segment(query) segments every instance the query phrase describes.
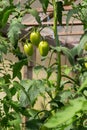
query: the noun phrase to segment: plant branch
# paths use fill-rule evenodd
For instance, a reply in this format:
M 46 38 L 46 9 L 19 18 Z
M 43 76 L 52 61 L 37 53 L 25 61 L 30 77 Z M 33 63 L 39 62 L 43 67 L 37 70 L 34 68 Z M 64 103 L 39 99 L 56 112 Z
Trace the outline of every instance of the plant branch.
M 65 77 L 69 79 L 75 83 L 75 84 L 79 86 L 79 85 L 76 80 L 73 79 L 69 76 L 62 74 L 62 77 Z

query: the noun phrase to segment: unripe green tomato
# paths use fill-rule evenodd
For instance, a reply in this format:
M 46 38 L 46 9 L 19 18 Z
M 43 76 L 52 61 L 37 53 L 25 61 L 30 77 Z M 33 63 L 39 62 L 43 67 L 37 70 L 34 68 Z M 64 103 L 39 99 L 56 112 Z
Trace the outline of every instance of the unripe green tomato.
M 33 31 L 30 35 L 30 39 L 31 43 L 37 46 L 38 46 L 38 45 L 40 41 L 40 37 L 41 39 L 40 33 L 37 31 Z
M 87 51 L 87 41 L 84 45 L 84 50 Z
M 87 62 L 85 62 L 84 66 L 85 64 L 85 68 L 87 68 Z
M 32 56 L 33 54 L 33 45 L 30 43 L 26 43 L 24 46 L 24 51 L 27 56 Z
M 43 56 L 47 56 L 47 55 L 49 51 L 49 45 L 47 41 L 41 41 L 39 44 L 38 48 L 39 48 L 40 55 Z

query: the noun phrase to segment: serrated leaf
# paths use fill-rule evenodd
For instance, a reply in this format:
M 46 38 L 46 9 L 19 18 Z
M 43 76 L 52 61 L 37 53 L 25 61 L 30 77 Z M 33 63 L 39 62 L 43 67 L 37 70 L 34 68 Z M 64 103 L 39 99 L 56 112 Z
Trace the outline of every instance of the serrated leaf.
M 9 45 L 9 44 L 6 40 L 6 39 L 1 36 L 0 37 L 0 52 L 5 53 L 6 55 Z
M 30 98 L 32 103 L 33 106 L 37 98 L 40 94 L 45 92 L 45 87 L 42 81 L 34 81 L 32 86 L 30 90 L 29 91 Z
M 6 101 L 3 105 L 5 113 L 7 114 L 9 111 L 9 107 L 10 107 Z
M 75 46 L 71 49 L 71 53 L 73 57 L 76 55 L 78 55 L 78 46 L 79 45 Z
M 74 65 L 74 59 L 71 52 L 68 48 L 64 47 L 61 47 L 62 52 L 66 55 L 71 65 Z
M 48 120 L 45 124 L 46 127 L 49 128 L 55 128 L 59 126 L 60 126 L 60 127 L 66 123 L 68 122 L 66 121 L 68 121 L 74 117 L 76 113 L 80 111 L 82 108 L 83 104 L 85 100 L 84 98 L 79 98 L 77 99 L 71 100 L 69 105 L 64 107 L 63 110 L 58 111 L 56 114 L 49 119 Z
M 30 9 L 28 10 L 31 15 L 35 17 L 36 21 L 40 24 L 41 24 L 41 22 L 39 14 L 37 11 L 38 10 L 32 9 Z
M 35 117 L 35 115 L 37 115 L 39 111 L 35 109 L 29 109 L 29 115 L 30 113 L 31 117 Z
M 78 46 L 78 55 L 82 55 L 81 54 L 83 51 L 84 46 L 87 41 L 87 33 L 85 33 L 81 38 L 80 42 Z
M 5 83 L 5 79 L 2 77 L 0 77 L 0 86 L 4 85 Z
M 11 113 L 12 117 L 13 118 L 8 121 L 9 126 L 13 127 L 14 125 L 14 129 L 19 130 L 21 130 L 21 125 L 20 127 L 21 122 L 21 118 L 19 114 L 17 113 Z
M 31 105 L 30 98 L 28 92 L 28 91 L 32 85 L 32 81 L 30 80 L 21 80 L 20 85 L 22 85 L 24 89 L 21 89 L 20 98 L 19 96 L 21 106 L 25 107 L 29 105 Z M 26 91 L 27 94 L 25 94 Z M 24 91 L 25 89 L 25 93 Z
M 41 70 L 43 70 L 43 66 L 35 66 L 34 68 L 34 72 L 38 75 Z
M 40 127 L 42 123 L 41 122 L 39 119 L 32 119 L 26 122 L 26 130 L 39 130 Z
M 82 90 L 87 89 L 87 76 L 78 90 L 77 92 L 79 92 L 77 93 L 84 91 Z
M 65 91 L 61 93 L 60 98 L 61 96 L 61 101 L 63 102 L 67 100 L 72 94 L 72 92 L 68 90 L 65 90 Z
M 22 80 L 20 84 L 25 88 L 25 90 L 27 93 L 29 97 L 29 101 L 26 95 L 23 91 L 23 89 L 20 96 L 20 101 L 22 106 L 26 107 L 28 105 L 32 104 L 32 106 L 33 106 L 37 98 L 40 94 L 45 92 L 45 88 L 44 83 L 40 80 Z
M 73 15 L 78 13 L 79 9 L 77 8 L 73 8 L 75 9 L 71 9 L 67 14 L 66 23 L 67 28 L 69 23 L 69 22 L 71 18 Z
M 54 51 L 61 52 L 66 55 L 71 65 L 74 65 L 74 59 L 70 49 L 66 48 L 68 47 L 63 47 L 62 46 L 58 47 L 51 47 Z
M 19 34 L 21 34 L 21 29 L 25 28 L 24 27 L 21 23 L 22 22 L 18 19 L 13 19 L 11 23 L 10 24 L 8 31 L 8 34 L 7 34 L 10 41 L 12 45 L 16 48 L 17 44 L 18 44 Z
M 20 83 L 16 81 L 13 81 L 13 86 L 16 90 L 16 91 L 20 90 L 21 86 L 20 88 Z
M 21 70 L 23 66 L 27 64 L 27 60 L 20 60 L 22 61 L 16 62 L 13 66 L 13 78 L 18 77 L 20 80 L 21 78 Z
M 9 74 L 4 74 L 3 79 L 4 77 L 5 83 L 10 83 L 11 75 Z
M 46 13 L 49 2 L 49 0 L 39 0 L 42 6 L 44 13 Z
M 9 98 L 11 98 L 11 94 L 9 89 L 7 85 L 5 84 L 1 86 L 3 90 Z

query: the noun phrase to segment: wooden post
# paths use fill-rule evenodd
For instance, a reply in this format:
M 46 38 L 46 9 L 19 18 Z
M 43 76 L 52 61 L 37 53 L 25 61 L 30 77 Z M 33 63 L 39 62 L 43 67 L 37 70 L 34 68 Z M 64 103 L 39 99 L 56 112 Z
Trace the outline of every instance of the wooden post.
M 34 47 L 34 53 L 31 59 L 32 60 L 31 62 L 29 62 L 28 61 L 28 65 L 25 69 L 24 67 L 24 79 L 32 79 L 33 73 L 33 68 L 35 64 L 36 58 L 36 47 Z M 33 63 L 32 61 L 33 61 L 34 61 Z
M 32 79 L 33 77 L 33 67 L 35 66 L 36 56 L 36 47 L 34 47 L 34 53 L 32 57 L 32 61 L 35 61 L 33 62 L 29 62 L 27 67 L 25 68 L 24 69 L 24 77 L 23 75 L 24 79 Z M 22 118 L 22 130 L 26 130 L 26 123 L 27 119 L 24 115 Z

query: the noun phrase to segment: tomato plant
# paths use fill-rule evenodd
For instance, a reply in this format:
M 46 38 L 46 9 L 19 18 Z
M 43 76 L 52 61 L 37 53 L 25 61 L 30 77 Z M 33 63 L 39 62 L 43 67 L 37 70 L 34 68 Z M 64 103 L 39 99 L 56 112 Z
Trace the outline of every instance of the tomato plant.
M 78 45 L 72 48 L 68 48 L 63 45 L 62 47 L 59 39 L 57 23 L 59 23 L 62 27 L 62 19 L 63 5 L 72 3 L 72 0 L 68 1 L 68 0 L 61 1 L 51 0 L 53 1 L 47 0 L 39 0 L 43 12 L 46 16 L 49 5 L 53 7 L 53 24 L 52 28 L 54 33 L 54 37 L 55 45 L 50 45 L 50 42 L 41 39 L 40 32 L 28 30 L 27 34 L 21 35 L 23 29 L 27 30 L 23 23 L 23 19 L 28 13 L 34 17 L 38 24 L 38 27 L 34 30 L 42 30 L 46 27 L 43 24 L 38 11 L 34 9 L 32 5 L 37 0 L 28 1 L 24 2 L 24 4 L 22 7 L 20 2 L 16 3 L 12 0 L 7 1 L 5 0 L 1 0 L 0 3 L 0 96 L 1 94 L 0 101 L 0 130 L 23 130 L 23 125 L 22 116 L 25 116 L 26 119 L 24 127 L 25 130 L 69 130 L 87 130 L 87 77 L 86 52 L 84 55 L 84 46 L 87 41 L 87 32 L 86 34 L 87 28 L 87 0 L 83 0 L 81 3 L 76 5 L 73 3 L 72 9 L 67 13 L 66 24 L 68 26 L 70 18 L 73 17 L 78 19 L 82 22 L 84 34 L 82 36 Z M 24 78 L 22 74 L 22 68 L 26 67 L 31 70 L 32 64 L 34 64 L 33 72 L 37 74 L 41 73 L 42 75 L 37 77 L 37 79 L 33 77 L 32 79 L 28 78 L 29 74 L 27 71 L 28 77 Z M 35 45 L 37 50 L 39 47 L 39 51 L 41 55 L 41 64 L 35 61 L 30 57 L 26 57 L 33 55 L 33 45 Z M 66 55 L 66 56 L 71 66 L 61 64 L 61 54 Z M 41 103 L 40 102 L 40 98 L 42 99 L 41 108 L 36 107 L 37 102 Z M 9 58 L 5 57 L 9 54 L 16 58 L 15 62 L 11 57 Z M 25 41 L 29 35 L 30 34 L 29 41 L 30 39 L 30 43 L 25 43 Z M 45 75 L 41 78 L 41 77 L 45 71 Z M 56 54 L 56 58 L 52 57 Z M 42 63 L 49 63 L 46 65 Z M 48 29 L 50 27 L 47 25 Z M 73 76 L 70 74 L 73 73 Z M 16 98 L 14 101 L 14 97 Z

